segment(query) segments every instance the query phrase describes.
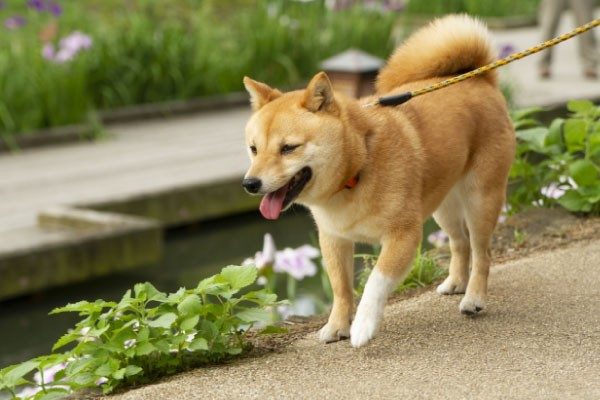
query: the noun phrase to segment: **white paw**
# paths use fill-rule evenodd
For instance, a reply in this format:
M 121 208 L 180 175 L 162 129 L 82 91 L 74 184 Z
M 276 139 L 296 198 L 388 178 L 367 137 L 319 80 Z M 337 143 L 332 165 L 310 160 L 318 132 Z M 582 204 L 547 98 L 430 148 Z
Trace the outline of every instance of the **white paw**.
M 350 325 L 340 326 L 331 322 L 329 322 L 319 330 L 318 335 L 320 341 L 326 343 L 330 343 L 346 339 L 350 337 Z
M 460 303 L 459 308 L 460 312 L 463 314 L 472 316 L 477 314 L 485 308 L 485 301 L 480 297 L 476 295 L 466 295 Z
M 380 317 L 379 313 L 373 310 L 375 312 L 367 313 L 358 313 L 352 324 L 350 333 L 351 343 L 353 347 L 358 348 L 363 346 L 373 339 L 379 327 L 381 317 Z
M 353 322 L 351 327 L 350 336 L 352 346 L 356 348 L 363 346 L 371 340 L 376 334 L 383 316 L 384 307 L 389 294 L 395 286 L 396 281 L 382 274 L 375 267 L 369 278 L 366 285 Z
M 465 293 L 466 287 L 466 283 L 456 282 L 452 277 L 448 276 L 436 289 L 437 293 L 444 295 L 449 295 L 454 294 Z

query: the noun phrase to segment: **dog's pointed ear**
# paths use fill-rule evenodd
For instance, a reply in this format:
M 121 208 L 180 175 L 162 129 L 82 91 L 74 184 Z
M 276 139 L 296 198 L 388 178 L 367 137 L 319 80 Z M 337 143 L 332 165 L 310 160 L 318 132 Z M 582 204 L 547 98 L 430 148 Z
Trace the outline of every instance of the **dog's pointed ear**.
M 314 76 L 309 83 L 305 91 L 303 106 L 310 111 L 315 112 L 323 110 L 329 111 L 334 109 L 335 105 L 333 89 L 330 80 L 325 72 L 320 72 Z
M 251 104 L 254 111 L 258 110 L 271 101 L 282 95 L 280 91 L 272 88 L 265 84 L 254 80 L 246 76 L 243 78 L 243 82 L 246 89 L 250 95 L 251 99 Z

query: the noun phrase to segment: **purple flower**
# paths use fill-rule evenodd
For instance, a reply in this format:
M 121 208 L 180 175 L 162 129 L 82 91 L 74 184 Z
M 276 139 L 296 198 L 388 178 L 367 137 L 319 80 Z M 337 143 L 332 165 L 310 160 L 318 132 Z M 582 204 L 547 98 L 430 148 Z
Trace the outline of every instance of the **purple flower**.
M 59 4 L 55 2 L 52 2 L 47 5 L 47 10 L 52 14 L 57 17 L 61 15 L 62 13 L 62 8 Z
M 447 234 L 443 231 L 441 230 L 437 230 L 439 231 L 434 232 L 429 235 L 428 236 L 428 242 L 437 248 L 442 247 L 448 242 L 448 238 Z
M 504 45 L 500 46 L 499 57 L 501 59 L 507 57 L 512 54 L 516 52 L 516 51 L 515 47 L 511 44 L 502 44 Z
M 6 19 L 4 24 L 6 28 L 6 29 L 13 30 L 17 29 L 25 25 L 26 21 L 24 17 L 20 16 L 16 15 L 18 16 L 13 16 Z
M 41 12 L 46 10 L 46 5 L 44 1 L 45 0 L 29 0 L 27 4 L 28 4 L 29 7 Z

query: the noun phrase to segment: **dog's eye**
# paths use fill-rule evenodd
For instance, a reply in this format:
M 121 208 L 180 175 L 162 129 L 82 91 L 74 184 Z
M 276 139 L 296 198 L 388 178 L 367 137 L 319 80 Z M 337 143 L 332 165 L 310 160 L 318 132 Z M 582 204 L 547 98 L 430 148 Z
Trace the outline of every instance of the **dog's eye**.
M 292 153 L 295 149 L 299 147 L 301 145 L 287 145 L 287 144 L 282 146 L 280 152 L 285 155 L 285 154 L 289 154 Z
M 250 149 L 253 155 L 256 155 L 257 154 L 257 150 L 256 146 L 252 145 L 251 147 L 250 145 Z

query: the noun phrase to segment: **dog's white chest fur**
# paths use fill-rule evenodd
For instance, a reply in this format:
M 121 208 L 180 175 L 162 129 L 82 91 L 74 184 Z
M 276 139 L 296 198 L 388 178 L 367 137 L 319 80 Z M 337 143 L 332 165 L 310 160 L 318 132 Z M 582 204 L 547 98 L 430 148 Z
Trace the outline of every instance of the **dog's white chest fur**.
M 357 215 L 357 208 L 345 206 L 347 207 L 310 207 L 312 213 L 319 229 L 339 237 L 350 240 L 354 242 L 373 243 L 379 242 L 382 232 L 382 228 L 381 221 L 374 215 L 369 216 Z

